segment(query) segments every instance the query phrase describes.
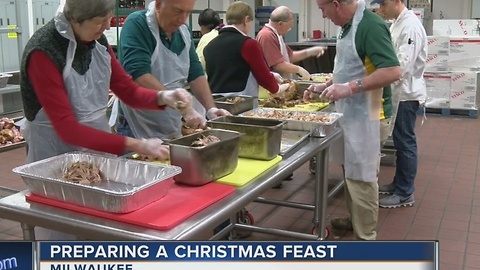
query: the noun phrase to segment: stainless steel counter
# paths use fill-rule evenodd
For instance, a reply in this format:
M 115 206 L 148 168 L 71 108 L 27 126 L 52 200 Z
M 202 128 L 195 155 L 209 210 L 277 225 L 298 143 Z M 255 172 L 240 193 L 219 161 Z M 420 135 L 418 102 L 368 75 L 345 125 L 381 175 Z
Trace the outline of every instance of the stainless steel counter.
M 211 234 L 213 228 L 230 218 L 251 202 L 255 200 L 268 190 L 316 155 L 318 162 L 315 176 L 317 183 L 316 187 L 321 191 L 315 197 L 316 210 L 314 216 L 314 225 L 324 229 L 327 225 L 325 220 L 327 199 L 328 149 L 332 142 L 339 138 L 341 134 L 341 128 L 336 128 L 330 135 L 324 138 L 310 138 L 295 148 L 290 156 L 286 156 L 279 164 L 244 186 L 236 189 L 235 193 L 225 198 L 196 214 L 169 231 L 160 231 L 123 223 L 70 211 L 37 203 L 26 202 L 25 195 L 28 191 L 24 191 L 0 200 L 0 218 L 21 222 L 25 240 L 33 240 L 35 236 L 33 230 L 34 226 L 38 226 L 77 235 L 90 240 L 190 240 L 210 239 L 206 236 Z M 313 239 L 324 239 L 325 233 L 323 229 L 318 232 L 318 236 L 309 235 Z

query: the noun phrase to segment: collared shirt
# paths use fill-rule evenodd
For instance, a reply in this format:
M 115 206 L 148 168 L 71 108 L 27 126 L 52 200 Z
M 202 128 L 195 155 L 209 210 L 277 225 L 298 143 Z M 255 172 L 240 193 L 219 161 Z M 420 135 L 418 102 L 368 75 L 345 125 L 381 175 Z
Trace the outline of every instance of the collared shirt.
M 148 26 L 146 19 L 146 10 L 142 10 L 130 14 L 125 22 L 120 35 L 119 48 L 119 57 L 122 64 L 126 71 L 135 79 L 143 75 L 151 72 L 151 58 L 157 44 L 155 39 Z M 160 39 L 167 48 L 178 55 L 182 52 L 185 47 L 185 43 L 179 30 L 173 33 L 171 39 L 168 39 L 164 31 L 160 30 Z M 204 71 L 196 53 L 193 40 L 189 51 L 190 63 L 188 83 L 203 75 Z
M 395 91 L 401 91 L 400 101 L 406 101 L 417 100 L 423 103 L 426 99 L 426 88 L 423 76 L 426 67 L 427 51 L 427 36 L 424 28 L 421 22 L 414 13 L 414 12 L 405 8 L 393 23 L 390 28 L 392 36 L 392 40 L 403 72 L 401 81 L 395 84 Z

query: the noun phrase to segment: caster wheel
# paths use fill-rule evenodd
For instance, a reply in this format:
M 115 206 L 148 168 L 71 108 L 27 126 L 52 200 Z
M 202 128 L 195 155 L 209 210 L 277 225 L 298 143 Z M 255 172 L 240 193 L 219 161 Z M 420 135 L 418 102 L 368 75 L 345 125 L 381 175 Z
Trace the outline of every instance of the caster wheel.
M 327 226 L 325 229 L 325 235 L 324 239 L 328 238 L 331 233 L 329 228 Z M 314 235 L 318 235 L 317 228 L 315 227 L 314 226 L 311 230 L 311 234 Z
M 248 213 L 242 213 L 237 216 L 237 222 L 241 224 L 252 225 L 254 225 L 254 219 L 253 215 L 247 212 Z

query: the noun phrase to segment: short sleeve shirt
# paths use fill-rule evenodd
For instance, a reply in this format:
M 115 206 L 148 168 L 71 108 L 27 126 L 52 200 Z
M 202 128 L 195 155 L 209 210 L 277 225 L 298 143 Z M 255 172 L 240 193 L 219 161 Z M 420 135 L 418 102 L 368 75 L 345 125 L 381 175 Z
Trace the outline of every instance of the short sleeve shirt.
M 267 27 L 263 27 L 259 32 L 256 39 L 262 50 L 263 55 L 269 67 L 270 68 L 285 61 L 285 60 L 281 52 L 280 46 L 277 35 L 273 30 Z M 290 58 L 292 57 L 293 51 L 287 45 L 287 51 Z

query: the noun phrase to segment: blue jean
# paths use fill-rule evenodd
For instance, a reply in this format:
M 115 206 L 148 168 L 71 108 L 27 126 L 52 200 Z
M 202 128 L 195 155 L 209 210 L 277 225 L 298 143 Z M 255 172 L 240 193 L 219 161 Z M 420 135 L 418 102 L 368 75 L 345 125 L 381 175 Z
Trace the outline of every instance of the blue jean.
M 393 132 L 393 141 L 396 152 L 396 170 L 394 178 L 395 194 L 402 197 L 406 197 L 412 195 L 414 192 L 414 182 L 417 172 L 418 159 L 417 154 L 417 145 L 415 131 L 415 127 L 417 114 L 416 113 L 419 107 L 419 101 L 401 101 L 399 105 Z

